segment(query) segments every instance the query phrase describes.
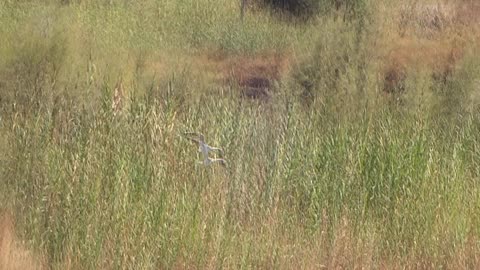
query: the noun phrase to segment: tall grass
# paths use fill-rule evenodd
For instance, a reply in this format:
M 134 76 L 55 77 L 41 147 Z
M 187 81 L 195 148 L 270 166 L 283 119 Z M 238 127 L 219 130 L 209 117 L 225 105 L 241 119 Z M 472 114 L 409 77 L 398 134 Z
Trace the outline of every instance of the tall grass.
M 344 22 L 324 18 L 325 31 L 312 35 L 314 26 L 289 26 L 266 15 L 247 18 L 245 26 L 221 14 L 235 15 L 233 3 L 227 2 L 222 6 L 208 0 L 199 8 L 193 2 L 147 1 L 148 9 L 129 1 L 104 5 L 94 1 L 81 1 L 66 5 L 41 5 L 33 3 L 5 3 L 0 18 L 8 27 L 0 29 L 10 38 L 0 49 L 5 56 L 0 64 L 0 162 L 0 202 L 3 208 L 14 213 L 18 237 L 42 259 L 44 268 L 66 269 L 251 268 L 472 268 L 479 263 L 479 161 L 480 120 L 475 99 L 478 83 L 476 76 L 480 61 L 471 54 L 441 83 L 427 73 L 409 74 L 402 100 L 393 103 L 379 92 L 378 66 L 375 58 L 368 57 L 373 41 Z M 226 49 L 236 53 L 286 49 L 288 45 L 301 43 L 302 49 L 312 50 L 291 77 L 281 84 L 268 102 L 247 100 L 237 94 L 235 87 L 203 82 L 189 67 L 155 76 L 145 67 L 167 51 Z M 182 137 L 184 131 L 203 131 L 208 143 L 224 147 L 228 168 L 198 165 L 197 147 Z M 42 13 L 55 14 L 58 21 L 73 20 L 67 25 L 43 21 Z M 122 92 L 121 107 L 112 106 L 115 89 Z M 278 32 L 292 33 L 293 37 L 277 37 Z M 46 29 L 47 40 L 35 27 Z M 321 35 L 338 29 L 338 35 Z M 8 29 L 23 29 L 16 34 Z
M 90 268 L 211 267 L 294 267 L 285 256 L 295 256 L 301 250 L 290 250 L 288 245 L 315 245 L 319 234 L 326 238 L 317 252 L 329 252 L 344 222 L 353 245 L 362 241 L 375 241 L 381 249 L 371 255 L 375 265 L 390 256 L 419 256 L 418 260 L 444 267 L 453 247 L 462 247 L 470 237 L 478 237 L 476 213 L 479 204 L 477 178 L 479 118 L 471 114 L 452 131 L 442 131 L 420 114 L 410 115 L 384 111 L 363 114 L 352 121 L 340 121 L 316 111 L 305 113 L 298 103 L 281 99 L 266 107 L 243 104 L 234 98 L 207 97 L 183 110 L 169 97 L 165 102 L 145 96 L 132 101 L 129 109 L 114 117 L 110 107 L 109 95 L 103 95 L 104 102 L 92 110 L 71 107 L 71 103 L 57 104 L 53 111 L 39 110 L 32 115 L 13 111 L 2 126 L 8 145 L 2 177 L 2 184 L 27 240 L 48 255 L 48 262 L 59 267 L 67 260 L 74 260 L 74 265 Z M 225 147 L 229 168 L 198 166 L 195 161 L 196 149 L 179 135 L 188 130 L 202 130 L 211 142 Z

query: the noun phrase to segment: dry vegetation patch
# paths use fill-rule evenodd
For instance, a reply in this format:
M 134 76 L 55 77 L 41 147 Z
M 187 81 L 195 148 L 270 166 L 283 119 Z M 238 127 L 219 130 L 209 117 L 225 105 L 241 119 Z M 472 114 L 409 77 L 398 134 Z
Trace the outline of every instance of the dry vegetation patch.
M 212 84 L 224 87 L 232 87 L 239 91 L 240 96 L 251 99 L 268 100 L 273 93 L 276 83 L 280 81 L 287 76 L 291 62 L 289 54 L 276 52 L 265 52 L 253 54 L 231 54 L 219 51 L 204 51 L 178 58 L 173 62 L 168 59 L 168 57 L 163 57 L 157 61 L 152 61 L 146 64 L 146 68 L 150 74 L 155 74 L 156 77 L 161 77 L 165 78 L 174 73 L 188 71 L 191 75 L 200 80 L 198 83 Z
M 267 99 L 270 95 L 274 87 L 274 83 L 280 81 L 287 72 L 289 67 L 289 61 L 286 56 L 278 53 L 266 53 L 255 56 L 241 55 L 230 57 L 223 56 L 219 58 L 212 58 L 217 61 L 218 66 L 217 67 L 221 75 L 223 81 L 228 84 L 238 85 L 242 95 L 248 98 L 259 99 Z
M 475 0 L 466 0 L 462 1 L 458 1 L 456 4 L 455 11 L 455 18 L 457 22 L 476 27 L 478 31 L 478 29 L 480 21 L 480 2 Z
M 433 79 L 444 82 L 449 75 L 453 72 L 469 46 L 476 46 L 474 41 L 478 41 L 479 30 L 477 23 L 480 16 L 480 4 L 466 1 L 431 4 L 419 4 L 416 0 L 413 4 L 402 6 L 397 14 L 397 30 L 385 29 L 386 32 L 392 32 L 387 41 L 385 42 L 386 52 L 383 57 L 384 91 L 388 93 L 403 91 L 405 78 L 410 71 L 426 71 L 431 74 Z
M 445 40 L 439 41 L 425 40 L 421 40 L 409 38 L 401 38 L 396 40 L 396 44 L 388 53 L 384 59 L 384 77 L 385 81 L 384 88 L 384 92 L 395 92 L 404 90 L 404 81 L 408 71 L 423 70 L 428 70 L 435 79 L 439 79 L 443 81 L 453 72 L 457 63 L 462 57 L 464 53 L 464 45 L 453 41 Z
M 12 215 L 7 213 L 0 213 L 0 269 L 19 270 L 44 269 L 42 261 L 30 251 L 25 248 L 22 244 L 17 238 L 15 234 L 14 221 Z

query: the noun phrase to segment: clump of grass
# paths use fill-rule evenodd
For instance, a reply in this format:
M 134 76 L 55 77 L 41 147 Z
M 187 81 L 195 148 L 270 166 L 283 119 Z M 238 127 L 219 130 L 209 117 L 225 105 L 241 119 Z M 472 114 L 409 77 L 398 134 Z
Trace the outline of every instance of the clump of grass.
M 280 99 L 275 102 L 276 110 L 238 103 L 236 99 L 204 97 L 201 103 L 193 105 L 186 111 L 147 96 L 137 98 L 121 115 L 114 115 L 110 105 L 112 91 L 105 90 L 102 103 L 91 112 L 63 107 L 57 117 L 68 117 L 69 121 L 63 127 L 53 120 L 51 114 L 44 112 L 7 119 L 7 136 L 12 142 L 3 184 L 15 199 L 13 205 L 26 238 L 47 253 L 49 264 L 60 266 L 69 258 L 87 268 L 118 267 L 158 267 L 269 266 L 273 267 L 283 264 L 284 257 L 271 257 L 271 249 L 286 255 L 289 251 L 275 235 L 279 232 L 293 243 L 310 243 L 308 235 L 322 234 L 326 241 L 321 250 L 343 254 L 349 250 L 335 251 L 337 237 L 348 237 L 360 241 L 369 241 L 361 237 L 373 234 L 381 249 L 374 252 L 376 258 L 390 258 L 394 256 L 437 256 L 438 252 L 452 252 L 434 239 L 449 239 L 448 245 L 460 245 L 474 232 L 475 220 L 458 213 L 475 211 L 477 193 L 472 174 L 476 167 L 470 149 L 476 141 L 478 120 L 474 115 L 454 133 L 444 134 L 430 126 L 427 118 L 386 111 L 359 117 L 360 122 L 338 121 L 314 111 L 305 116 L 299 103 Z M 203 130 L 211 141 L 225 146 L 230 166 L 227 171 L 216 167 L 206 168 L 195 166 L 195 148 L 179 136 L 182 130 Z M 348 220 L 348 232 L 342 232 L 344 219 Z M 56 129 L 63 137 L 53 136 Z M 439 266 L 445 263 L 432 259 Z M 171 88 L 158 91 L 176 91 Z M 372 263 L 380 265 L 381 259 Z M 355 261 L 344 261 L 349 265 Z

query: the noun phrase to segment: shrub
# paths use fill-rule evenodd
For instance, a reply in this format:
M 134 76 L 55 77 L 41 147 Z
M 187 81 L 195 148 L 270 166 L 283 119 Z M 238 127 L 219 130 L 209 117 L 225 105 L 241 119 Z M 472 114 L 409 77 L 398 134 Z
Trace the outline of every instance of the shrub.
M 264 0 L 265 4 L 266 4 L 274 9 L 279 11 L 286 12 L 297 17 L 303 17 L 307 18 L 311 17 L 317 13 L 322 5 L 324 1 L 310 0 Z
M 325 14 L 335 12 L 339 15 L 342 15 L 343 19 L 345 20 L 363 19 L 367 12 L 367 0 L 263 0 L 263 3 L 271 7 L 275 10 L 283 12 L 294 16 L 294 17 L 307 19 L 319 14 Z

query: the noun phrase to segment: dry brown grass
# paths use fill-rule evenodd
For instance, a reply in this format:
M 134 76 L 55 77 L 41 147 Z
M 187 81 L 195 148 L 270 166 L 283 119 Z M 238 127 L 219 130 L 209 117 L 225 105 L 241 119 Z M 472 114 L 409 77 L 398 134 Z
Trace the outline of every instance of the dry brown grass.
M 265 52 L 254 55 L 229 55 L 222 52 L 214 52 L 198 57 L 198 67 L 207 68 L 216 82 L 220 84 L 233 85 L 238 86 L 243 96 L 256 99 L 267 99 L 270 95 L 274 87 L 274 83 L 283 79 L 290 68 L 290 58 L 287 53 L 269 52 Z
M 409 4 L 404 5 L 395 10 L 391 10 L 392 23 L 383 28 L 385 38 L 379 45 L 380 59 L 382 59 L 384 86 L 384 92 L 402 91 L 403 83 L 408 72 L 422 71 L 431 74 L 434 79 L 445 80 L 455 69 L 458 63 L 462 58 L 467 48 L 479 45 L 478 40 L 480 33 L 478 26 L 480 15 L 480 4 L 473 1 L 456 1 L 438 2 L 427 4 L 414 1 Z
M 474 26 L 478 29 L 480 21 L 480 2 L 475 0 L 460 0 L 455 3 L 455 12 L 456 20 L 461 23 L 468 25 Z
M 384 74 L 385 82 L 384 91 L 391 92 L 398 88 L 401 89 L 403 81 L 409 71 L 426 71 L 436 78 L 443 80 L 454 71 L 457 62 L 463 57 L 465 45 L 459 43 L 454 40 L 443 40 L 437 41 L 416 39 L 404 37 L 396 40 L 395 45 L 384 58 Z
M 13 216 L 8 213 L 0 213 L 0 269 L 11 270 L 31 270 L 35 269 L 36 270 L 45 269 L 44 264 L 40 258 L 40 257 L 34 254 L 23 245 L 16 236 Z

